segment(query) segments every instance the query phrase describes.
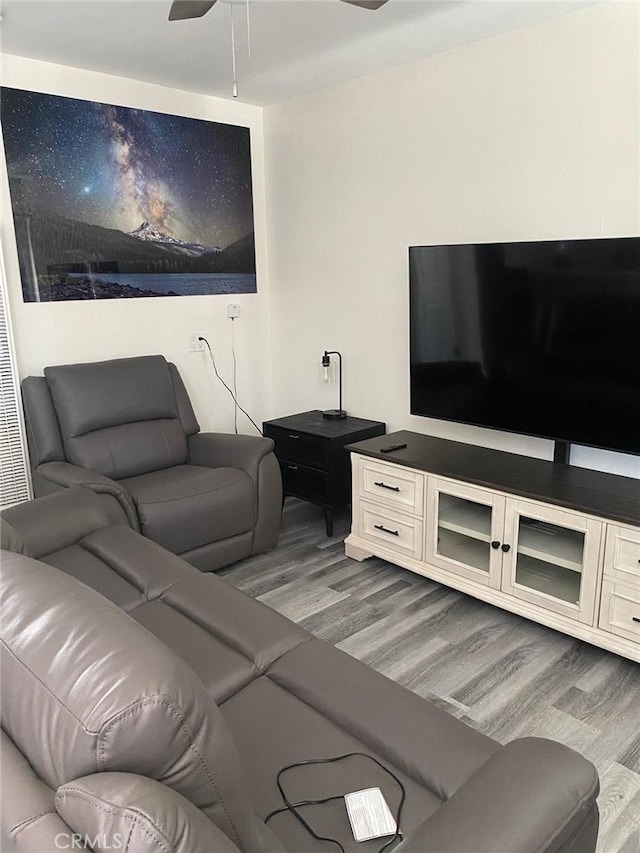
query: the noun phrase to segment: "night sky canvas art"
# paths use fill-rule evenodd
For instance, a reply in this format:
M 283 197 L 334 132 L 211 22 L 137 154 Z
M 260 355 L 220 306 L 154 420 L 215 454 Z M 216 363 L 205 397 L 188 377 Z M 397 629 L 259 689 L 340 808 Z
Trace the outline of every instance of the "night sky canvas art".
M 250 141 L 248 128 L 4 87 L 0 91 L 0 112 L 24 298 L 28 302 L 129 297 L 245 293 L 256 292 L 256 279 Z

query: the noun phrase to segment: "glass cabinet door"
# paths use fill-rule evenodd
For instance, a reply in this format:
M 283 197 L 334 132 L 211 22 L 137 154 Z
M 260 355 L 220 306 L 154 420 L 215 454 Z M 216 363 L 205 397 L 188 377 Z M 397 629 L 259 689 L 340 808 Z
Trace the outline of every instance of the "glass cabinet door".
M 601 527 L 599 523 L 569 512 L 535 505 L 508 498 L 506 510 L 503 586 L 505 592 L 558 613 L 592 624 L 594 614 L 596 579 Z
M 431 479 L 429 485 L 429 520 L 427 536 L 427 561 L 444 569 L 496 589 L 500 589 L 500 567 L 502 555 L 499 534 L 502 528 L 504 505 L 504 497 L 470 486 L 456 485 L 444 481 Z

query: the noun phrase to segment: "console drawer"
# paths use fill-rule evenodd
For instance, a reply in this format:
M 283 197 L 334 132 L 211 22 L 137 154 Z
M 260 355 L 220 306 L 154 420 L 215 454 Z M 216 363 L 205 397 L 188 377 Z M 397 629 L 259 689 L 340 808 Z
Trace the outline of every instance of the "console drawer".
M 284 493 L 306 499 L 323 504 L 331 504 L 331 479 L 328 473 L 293 462 L 280 459 L 280 465 L 282 476 Z
M 602 629 L 635 642 L 640 642 L 640 589 L 614 582 L 605 578 L 603 582 L 599 626 Z
M 360 497 L 402 511 L 422 516 L 424 511 L 425 477 L 421 472 L 410 470 L 398 465 L 381 463 L 361 456 L 358 461 L 359 466 L 358 479 L 360 486 Z
M 608 524 L 607 531 L 604 564 L 604 575 L 612 580 L 616 580 L 636 586 L 640 592 L 640 531 Z
M 358 508 L 358 519 L 359 535 L 363 538 L 384 546 L 419 560 L 423 557 L 423 520 L 415 518 L 370 504 L 361 502 Z
M 276 456 L 280 459 L 302 462 L 306 465 L 313 466 L 323 469 L 328 469 L 330 464 L 330 448 L 329 443 L 323 437 L 310 435 L 296 430 L 290 430 L 265 424 L 264 436 L 274 439 Z

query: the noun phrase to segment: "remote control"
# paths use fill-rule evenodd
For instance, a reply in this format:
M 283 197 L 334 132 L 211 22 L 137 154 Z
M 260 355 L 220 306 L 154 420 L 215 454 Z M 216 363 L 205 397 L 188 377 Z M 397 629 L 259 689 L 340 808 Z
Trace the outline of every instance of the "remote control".
M 389 445 L 380 449 L 380 453 L 388 453 L 401 449 L 408 447 L 406 443 L 399 443 L 397 444 Z

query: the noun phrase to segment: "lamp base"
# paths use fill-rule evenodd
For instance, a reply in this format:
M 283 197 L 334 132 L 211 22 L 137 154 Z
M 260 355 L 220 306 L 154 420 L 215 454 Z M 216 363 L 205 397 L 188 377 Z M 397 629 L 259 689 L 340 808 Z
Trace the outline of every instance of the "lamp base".
M 347 417 L 347 411 L 340 409 L 331 409 L 322 411 L 322 417 L 326 419 L 334 420 L 343 419 Z

